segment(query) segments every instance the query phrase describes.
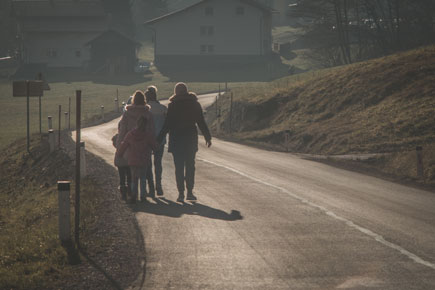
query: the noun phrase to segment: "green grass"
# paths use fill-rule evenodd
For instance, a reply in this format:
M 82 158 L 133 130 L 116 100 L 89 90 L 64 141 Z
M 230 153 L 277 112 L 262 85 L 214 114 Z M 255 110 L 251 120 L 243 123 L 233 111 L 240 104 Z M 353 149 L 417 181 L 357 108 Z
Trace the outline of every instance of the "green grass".
M 47 132 L 48 128 L 47 116 L 52 116 L 54 129 L 58 129 L 58 106 L 61 105 L 62 109 L 61 120 L 62 128 L 65 128 L 65 121 L 64 112 L 68 111 L 69 101 L 71 97 L 71 125 L 74 126 L 75 122 L 75 90 L 82 90 L 82 119 L 90 118 L 94 115 L 100 115 L 101 110 L 100 107 L 104 106 L 106 112 L 115 110 L 115 99 L 118 91 L 120 105 L 122 101 L 127 101 L 128 97 L 138 89 L 143 90 L 148 86 L 152 84 L 157 85 L 159 91 L 158 94 L 160 98 L 167 98 L 172 95 L 175 82 L 170 82 L 157 71 L 153 69 L 152 79 L 147 79 L 147 75 L 131 85 L 129 83 L 131 76 L 125 76 L 120 79 L 102 77 L 91 81 L 87 81 L 85 76 L 81 77 L 85 80 L 73 80 L 70 82 L 58 81 L 61 77 L 55 75 L 47 77 L 51 90 L 45 91 L 42 100 L 42 133 Z M 26 136 L 26 97 L 12 97 L 12 81 L 0 80 L 0 122 L 2 125 L 0 129 L 0 148 L 4 147 L 18 138 Z M 30 98 L 30 125 L 31 133 L 35 133 L 39 132 L 39 107 L 38 98 Z M 218 90 L 219 83 L 188 83 L 190 90 L 198 93 Z M 75 77 L 71 75 L 71 80 Z M 121 83 L 125 80 L 125 84 Z
M 24 140 L 18 140 L 6 148 L 0 155 L 0 185 L 1 189 L 0 196 L 0 289 L 49 289 L 71 274 L 67 251 L 61 244 L 58 237 L 57 180 L 71 180 L 73 165 L 69 157 L 62 151 L 56 151 L 49 156 L 47 141 L 41 142 L 39 136 L 33 136 L 31 144 L 31 155 L 27 154 L 25 148 L 26 144 Z M 86 228 L 95 221 L 95 209 L 99 195 L 93 181 L 89 179 L 85 179 L 82 184 L 81 199 L 81 228 L 83 236 L 87 238 Z M 71 210 L 71 226 L 73 230 L 73 214 Z M 70 191 L 74 193 L 74 186 Z M 84 245 L 87 240 L 83 240 Z

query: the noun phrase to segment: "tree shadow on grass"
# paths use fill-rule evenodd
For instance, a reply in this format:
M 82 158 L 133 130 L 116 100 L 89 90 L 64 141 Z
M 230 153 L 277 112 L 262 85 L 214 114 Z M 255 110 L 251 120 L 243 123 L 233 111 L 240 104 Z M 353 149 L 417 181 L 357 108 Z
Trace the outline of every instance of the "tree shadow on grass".
M 143 212 L 157 215 L 161 215 L 176 218 L 180 218 L 183 214 L 192 215 L 196 215 L 208 218 L 230 221 L 242 220 L 243 218 L 240 212 L 236 210 L 232 210 L 230 213 L 214 208 L 208 206 L 197 202 L 193 203 L 177 203 L 172 201 L 165 198 L 156 198 L 153 199 L 155 203 L 150 202 L 142 203 L 141 202 L 131 205 L 131 208 L 136 212 Z

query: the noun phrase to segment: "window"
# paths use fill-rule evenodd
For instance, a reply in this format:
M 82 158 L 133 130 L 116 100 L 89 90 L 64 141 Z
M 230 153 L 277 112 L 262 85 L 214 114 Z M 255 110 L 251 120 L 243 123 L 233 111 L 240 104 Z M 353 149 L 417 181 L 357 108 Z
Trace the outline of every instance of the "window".
M 45 54 L 49 57 L 50 57 L 54 58 L 57 57 L 57 52 L 56 50 L 52 48 L 48 48 L 47 50 L 47 54 Z
M 206 7 L 205 10 L 205 15 L 208 16 L 212 16 L 214 14 L 213 7 Z
M 214 27 L 212 26 L 200 26 L 200 36 L 210 36 L 214 35 Z
M 214 53 L 214 45 L 208 45 L 202 44 L 204 45 L 200 45 L 200 53 L 203 54 L 210 54 Z
M 236 9 L 236 15 L 244 15 L 244 7 L 240 6 L 237 6 Z
M 201 26 L 200 29 L 200 35 L 203 36 L 207 35 L 207 27 L 205 26 Z

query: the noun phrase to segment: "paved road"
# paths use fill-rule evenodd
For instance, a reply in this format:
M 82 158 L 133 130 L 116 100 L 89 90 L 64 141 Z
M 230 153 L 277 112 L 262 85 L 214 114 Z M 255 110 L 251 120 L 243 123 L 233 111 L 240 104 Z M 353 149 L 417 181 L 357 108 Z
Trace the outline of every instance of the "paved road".
M 214 139 L 212 148 L 206 148 L 201 138 L 196 165 L 197 169 L 195 191 L 200 201 L 195 205 L 175 203 L 177 195 L 172 157 L 167 151 L 163 160 L 165 199 L 151 200 L 149 204 L 136 206 L 136 217 L 144 237 L 146 252 L 146 277 L 139 277 L 129 289 L 408 289 L 435 289 L 435 194 L 415 189 L 303 159 L 295 155 L 260 150 Z M 82 137 L 86 142 L 87 149 L 99 155 L 112 164 L 114 150 L 109 140 L 116 129 L 118 119 L 103 125 L 83 130 Z M 204 100 L 213 100 L 212 95 Z

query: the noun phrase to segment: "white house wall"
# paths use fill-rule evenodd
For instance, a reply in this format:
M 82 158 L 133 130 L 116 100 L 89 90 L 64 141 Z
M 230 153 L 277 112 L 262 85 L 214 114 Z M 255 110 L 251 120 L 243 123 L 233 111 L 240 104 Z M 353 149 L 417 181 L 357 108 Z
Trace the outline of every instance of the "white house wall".
M 255 7 L 244 4 L 240 1 L 228 0 L 214 0 L 192 8 L 188 10 L 159 21 L 153 24 L 156 34 L 155 42 L 156 56 L 175 55 L 196 55 L 201 54 L 200 45 L 213 45 L 213 52 L 206 54 L 219 55 L 247 55 L 253 56 L 264 55 L 263 34 L 262 28 L 263 18 L 263 12 Z M 214 33 L 210 36 L 200 36 L 200 26 L 214 26 Z M 244 15 L 236 15 L 236 6 L 244 6 Z M 213 15 L 209 16 L 205 15 L 205 7 L 213 7 Z
M 55 33 L 45 32 L 37 33 L 33 33 L 25 36 L 24 40 L 26 48 L 26 63 L 45 63 L 50 67 L 70 67 L 81 68 L 86 66 L 90 59 L 90 49 L 84 45 L 90 40 L 95 37 L 96 33 Z M 76 54 L 79 50 L 79 56 Z M 54 51 L 56 55 L 52 55 Z

